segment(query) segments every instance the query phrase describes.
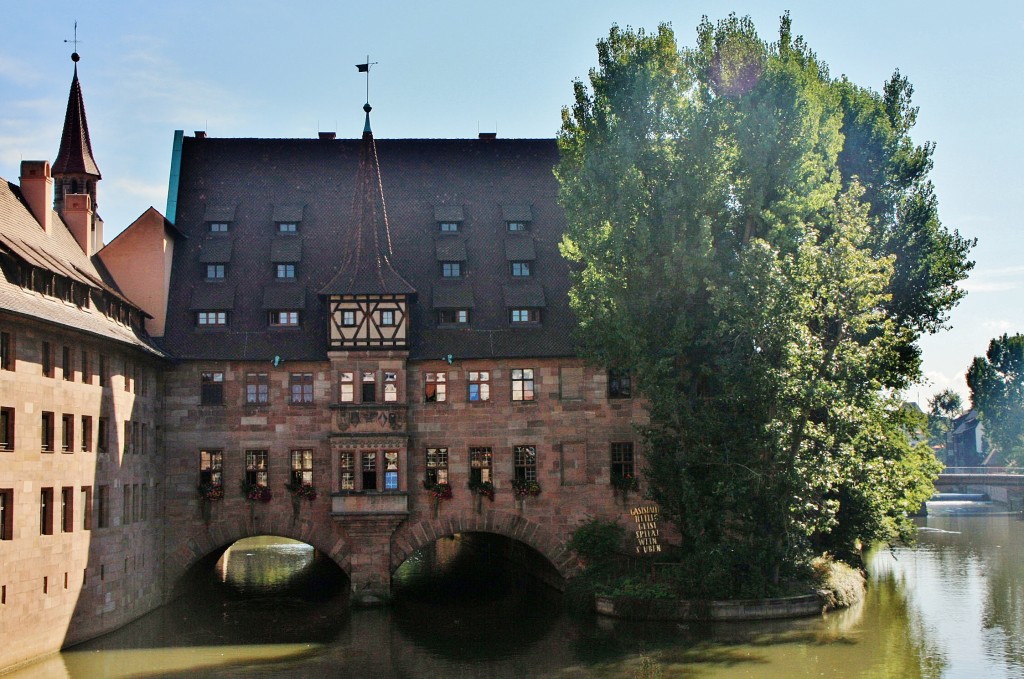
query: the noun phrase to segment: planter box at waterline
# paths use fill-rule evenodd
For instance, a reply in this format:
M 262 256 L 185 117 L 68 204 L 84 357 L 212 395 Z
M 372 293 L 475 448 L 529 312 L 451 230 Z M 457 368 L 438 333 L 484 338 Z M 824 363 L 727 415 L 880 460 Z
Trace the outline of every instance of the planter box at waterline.
M 827 608 L 821 597 L 815 594 L 801 596 L 770 599 L 726 601 L 684 601 L 664 599 L 640 599 L 625 597 L 595 596 L 595 608 L 599 614 L 623 618 L 647 620 L 716 620 L 729 621 L 777 619 L 818 615 Z

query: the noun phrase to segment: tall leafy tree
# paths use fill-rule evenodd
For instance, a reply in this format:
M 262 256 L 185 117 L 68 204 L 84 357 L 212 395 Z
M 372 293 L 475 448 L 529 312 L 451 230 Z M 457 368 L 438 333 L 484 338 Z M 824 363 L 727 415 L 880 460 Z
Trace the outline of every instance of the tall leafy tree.
M 792 37 L 788 15 L 782 19 L 778 43 L 763 43 L 749 19 L 732 16 L 714 25 L 706 20 L 698 27 L 696 47 L 680 50 L 668 25 L 651 34 L 615 27 L 598 45 L 598 63 L 587 84 L 576 82 L 574 104 L 563 111 L 558 175 L 568 222 L 562 253 L 576 264 L 571 300 L 580 320 L 580 342 L 593 361 L 631 370 L 649 403 L 650 425 L 646 428 L 649 492 L 681 532 L 690 583 L 696 595 L 758 595 L 776 590 L 817 551 L 828 550 L 853 558 L 859 541 L 903 538 L 912 528 L 905 516 L 928 496 L 936 462 L 927 449 L 910 446 L 892 390 L 917 376 L 916 337 L 940 327 L 970 266 L 964 256 L 970 244 L 942 228 L 933 214 L 913 229 L 902 216 L 916 193 L 927 192 L 926 178 L 896 179 L 915 150 L 908 139 L 908 87 L 896 88 L 895 103 L 831 77 L 802 39 Z M 855 153 L 845 145 L 851 121 L 859 121 L 867 136 Z M 920 249 L 898 243 L 900 229 L 911 230 L 924 242 Z M 899 279 L 906 267 L 923 272 L 911 287 Z M 864 168 L 865 181 L 843 170 L 848 163 Z M 910 266 L 901 250 L 913 250 L 917 263 Z
M 997 449 L 1006 463 L 1024 464 L 1024 334 L 1011 335 L 1005 334 L 991 340 L 985 357 L 976 357 L 966 374 L 973 406 L 979 413 L 985 428 L 986 436 Z
M 947 462 L 949 453 L 949 437 L 953 427 L 953 421 L 963 413 L 962 399 L 958 393 L 951 389 L 945 389 L 935 394 L 928 402 L 929 409 L 928 416 L 929 444 L 933 446 L 941 446 L 945 453 Z

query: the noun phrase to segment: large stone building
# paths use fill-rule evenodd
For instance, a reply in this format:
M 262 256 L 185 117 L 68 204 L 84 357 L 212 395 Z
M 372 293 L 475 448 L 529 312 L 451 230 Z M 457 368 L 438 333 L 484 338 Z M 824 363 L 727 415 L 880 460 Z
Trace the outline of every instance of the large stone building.
M 95 206 L 99 171 L 92 154 L 76 70 L 52 191 L 46 162 L 24 163 L 20 186 L 0 185 L 0 326 L 4 340 L 0 482 L 2 509 L 0 635 L 28 642 L 0 650 L 0 668 L 115 627 L 170 597 L 188 569 L 243 536 L 270 534 L 302 539 L 336 562 L 351 581 L 355 601 L 386 600 L 393 571 L 414 551 L 446 535 L 480 531 L 506 535 L 547 557 L 555 579 L 572 574 L 577 563 L 564 544 L 572 529 L 591 516 L 626 521 L 633 496 L 621 491 L 641 464 L 633 427 L 645 417 L 626 376 L 585 364 L 574 352 L 568 269 L 558 250 L 564 222 L 552 169 L 558 159 L 555 140 L 373 140 L 368 104 L 361 139 L 258 140 L 175 136 L 166 219 L 152 207 L 105 248 Z

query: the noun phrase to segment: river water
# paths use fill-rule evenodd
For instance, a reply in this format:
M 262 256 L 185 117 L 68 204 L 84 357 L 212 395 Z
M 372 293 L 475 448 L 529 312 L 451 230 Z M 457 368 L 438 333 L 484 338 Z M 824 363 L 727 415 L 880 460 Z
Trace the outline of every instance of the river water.
M 436 553 L 408 562 L 396 577 L 397 604 L 388 610 L 349 609 L 345 585 L 332 565 L 306 545 L 269 537 L 235 543 L 203 583 L 186 596 L 116 632 L 73 648 L 9 676 L 14 677 L 417 677 L 541 677 L 834 678 L 1019 679 L 1024 677 L 1024 519 L 992 510 L 983 504 L 931 504 L 916 547 L 876 551 L 871 557 L 867 599 L 852 609 L 808 619 L 765 623 L 638 624 L 566 612 L 559 595 L 478 555 L 467 558 L 456 539 L 439 542 Z

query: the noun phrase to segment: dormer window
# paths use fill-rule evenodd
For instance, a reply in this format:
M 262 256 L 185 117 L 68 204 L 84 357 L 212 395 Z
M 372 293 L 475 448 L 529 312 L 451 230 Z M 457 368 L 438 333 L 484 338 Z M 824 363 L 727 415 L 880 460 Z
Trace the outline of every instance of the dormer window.
M 270 311 L 270 325 L 277 327 L 298 327 L 300 323 L 300 311 Z
M 510 232 L 523 232 L 527 230 L 527 223 L 522 221 L 510 221 L 506 223 L 507 225 L 507 230 Z
M 290 235 L 297 233 L 297 223 L 293 222 L 281 222 L 277 224 L 279 234 Z
M 294 280 L 296 273 L 294 264 L 276 264 L 276 278 L 279 280 Z
M 209 231 L 212 233 L 225 233 L 229 231 L 229 226 L 227 222 L 209 222 Z
M 227 322 L 227 312 L 223 311 L 198 311 L 196 315 L 196 325 L 202 327 L 207 327 L 226 326 Z
M 469 323 L 469 309 L 438 309 L 438 325 L 464 325 Z
M 456 261 L 449 261 L 447 262 L 442 262 L 442 277 L 447 278 L 460 278 L 462 274 L 461 265 L 463 263 Z
M 276 231 L 278 235 L 293 235 L 297 234 L 299 223 L 303 220 L 304 204 L 297 204 L 283 203 L 274 205 L 273 213 L 271 219 L 276 227 Z
M 225 277 L 226 268 L 224 264 L 206 264 L 206 279 L 210 281 L 219 280 L 223 280 Z
M 540 323 L 540 309 L 532 308 L 512 308 L 510 311 L 510 323 L 515 325 L 522 324 L 536 324 Z
M 511 275 L 514 277 L 529 277 L 531 274 L 531 263 L 528 261 L 515 261 L 511 263 Z
M 450 221 L 448 222 L 439 222 L 439 231 L 443 233 L 455 233 L 459 232 L 460 228 L 459 222 Z

